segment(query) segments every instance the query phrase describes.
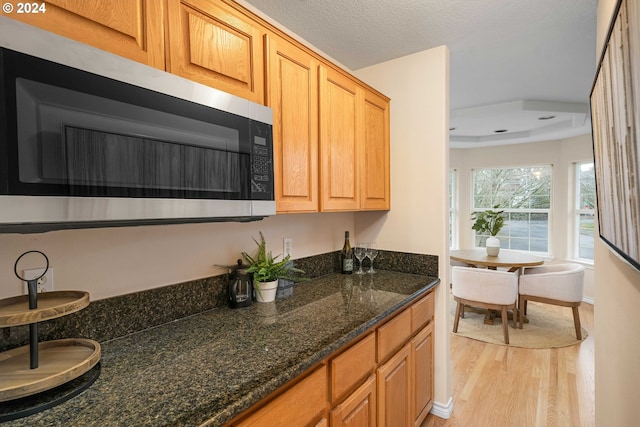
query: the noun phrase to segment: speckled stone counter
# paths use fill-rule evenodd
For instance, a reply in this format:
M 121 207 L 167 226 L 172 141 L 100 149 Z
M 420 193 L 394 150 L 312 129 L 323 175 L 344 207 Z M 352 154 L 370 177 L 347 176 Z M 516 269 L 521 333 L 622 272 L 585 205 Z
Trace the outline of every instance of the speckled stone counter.
M 349 275 L 332 274 L 292 286 L 273 303 L 255 303 L 249 307 L 235 310 L 225 307 L 215 308 L 206 312 L 102 343 L 101 375 L 87 391 L 45 412 L 3 424 L 9 426 L 195 426 L 206 422 L 211 426 L 222 425 L 272 392 L 437 285 L 439 281 L 436 277 L 378 270 L 374 275 Z

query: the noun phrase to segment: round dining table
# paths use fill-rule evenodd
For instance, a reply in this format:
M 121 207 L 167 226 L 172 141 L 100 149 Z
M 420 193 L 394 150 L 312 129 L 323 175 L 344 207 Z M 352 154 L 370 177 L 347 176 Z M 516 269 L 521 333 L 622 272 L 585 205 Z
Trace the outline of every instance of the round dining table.
M 450 250 L 450 259 L 457 261 L 462 262 L 472 267 L 485 267 L 489 269 L 506 268 L 510 272 L 515 272 L 524 267 L 543 265 L 544 259 L 540 257 L 526 253 L 510 250 L 501 249 L 497 256 L 491 256 L 487 255 L 486 248 L 476 248 L 472 249 Z M 493 325 L 496 314 L 495 310 L 477 310 L 473 307 L 469 307 L 470 310 L 486 313 L 484 324 Z M 523 321 L 528 324 L 528 319 L 524 317 Z M 512 319 L 512 313 L 508 314 Z
M 509 272 L 514 272 L 523 267 L 528 267 L 542 265 L 545 260 L 540 257 L 523 252 L 501 249 L 497 256 L 491 256 L 487 255 L 486 248 L 476 248 L 472 249 L 450 250 L 450 259 L 465 263 L 473 267 L 485 267 L 490 269 L 507 268 Z

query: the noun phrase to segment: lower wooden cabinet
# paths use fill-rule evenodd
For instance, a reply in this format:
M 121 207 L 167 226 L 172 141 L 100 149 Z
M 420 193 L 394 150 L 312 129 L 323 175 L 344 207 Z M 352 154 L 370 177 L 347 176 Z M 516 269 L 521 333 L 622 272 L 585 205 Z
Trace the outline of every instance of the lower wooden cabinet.
M 377 401 L 376 394 L 376 379 L 375 375 L 371 375 L 366 382 L 341 403 L 334 408 L 330 414 L 331 427 L 372 427 L 376 426 Z
M 411 404 L 412 424 L 415 427 L 419 427 L 427 416 L 433 405 L 433 323 L 431 322 L 425 327 L 411 340 L 410 347 L 410 357 L 411 363 L 413 384 L 412 391 L 413 396 Z
M 303 379 L 279 395 L 274 399 L 244 419 L 232 425 L 240 427 L 290 426 L 310 426 L 323 425 L 322 423 L 327 405 L 327 370 L 326 365 L 322 365 Z
M 433 403 L 433 317 L 434 293 L 430 292 L 383 324 L 362 337 L 355 343 L 339 352 L 328 357 L 322 364 L 267 403 L 232 425 L 242 427 L 272 426 L 305 427 L 419 427 L 431 410 Z
M 411 312 L 408 308 L 377 329 L 377 358 L 378 362 L 383 362 L 403 346 L 406 344 L 411 335 L 411 325 L 412 319 Z
M 377 386 L 379 402 L 378 407 L 378 427 L 409 427 L 414 423 L 410 422 L 411 412 L 410 414 L 413 383 L 409 345 L 405 345 L 402 349 L 397 352 L 388 362 L 378 368 L 377 373 Z
M 377 372 L 378 388 L 378 427 L 419 427 L 429 413 L 433 403 L 433 323 L 431 322 L 417 333 L 417 335 L 387 362 L 378 368 Z
M 376 338 L 374 332 L 370 334 L 337 356 L 331 358 L 329 363 L 330 373 L 330 401 L 333 405 L 341 400 L 360 383 L 370 375 L 374 373 L 376 368 L 375 357 L 376 352 L 375 347 Z

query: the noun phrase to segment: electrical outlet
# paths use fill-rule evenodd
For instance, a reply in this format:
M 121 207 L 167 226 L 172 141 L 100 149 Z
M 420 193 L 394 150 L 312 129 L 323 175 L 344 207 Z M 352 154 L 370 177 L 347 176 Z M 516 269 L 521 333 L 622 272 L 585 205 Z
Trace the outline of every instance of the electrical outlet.
M 283 240 L 283 257 L 286 257 L 287 255 L 292 256 L 292 241 L 293 239 L 289 237 L 285 237 Z
M 38 279 L 37 284 L 37 291 L 38 293 L 42 292 L 53 291 L 54 289 L 53 269 L 50 265 L 45 275 Z M 43 268 L 39 268 L 35 269 L 31 269 L 23 270 L 22 277 L 28 280 L 41 276 L 45 269 Z M 27 283 L 25 280 L 23 288 L 25 294 L 28 294 L 28 288 Z

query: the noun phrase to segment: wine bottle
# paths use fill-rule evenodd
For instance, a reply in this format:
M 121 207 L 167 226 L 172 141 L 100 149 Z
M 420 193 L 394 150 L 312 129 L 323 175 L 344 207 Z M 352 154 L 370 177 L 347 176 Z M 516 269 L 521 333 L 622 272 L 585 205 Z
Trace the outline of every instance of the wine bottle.
M 342 274 L 353 274 L 353 251 L 350 245 L 349 236 L 349 231 L 345 231 L 345 239 L 343 247 L 341 251 L 341 270 Z

